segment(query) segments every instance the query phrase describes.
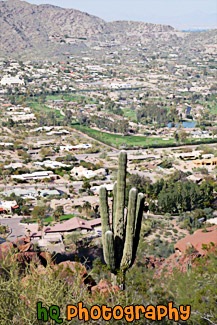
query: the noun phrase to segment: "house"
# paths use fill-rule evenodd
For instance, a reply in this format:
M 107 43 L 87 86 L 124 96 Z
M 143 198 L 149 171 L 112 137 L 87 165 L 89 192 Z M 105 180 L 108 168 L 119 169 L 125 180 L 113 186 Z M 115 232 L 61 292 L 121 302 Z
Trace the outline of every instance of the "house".
M 25 224 L 25 226 L 26 236 L 30 236 L 31 240 L 32 239 L 38 240 L 41 239 L 43 234 L 41 229 L 40 231 L 39 228 L 38 224 Z
M 93 231 L 96 231 L 94 232 L 101 236 L 102 234 L 101 218 L 95 218 L 97 219 L 89 220 L 88 222 L 90 226 L 91 226 Z M 112 218 L 110 215 L 110 226 L 112 223 Z
M 93 220 L 85 220 L 78 217 L 73 218 L 68 220 L 60 224 L 55 224 L 57 225 L 49 227 L 45 227 L 39 231 L 38 224 L 31 224 L 25 225 L 26 231 L 26 235 L 28 235 L 34 240 L 38 241 L 41 247 L 44 247 L 48 245 L 48 243 L 62 243 L 62 237 L 63 237 L 75 231 L 78 232 L 78 230 L 81 234 L 85 234 L 93 230 L 96 234 L 101 235 L 101 218 L 97 218 Z
M 57 161 L 47 160 L 46 161 L 40 162 L 34 162 L 34 165 L 39 166 L 45 166 L 43 167 L 54 169 L 59 168 L 70 167 L 70 165 L 67 165 Z
M 35 129 L 31 129 L 30 132 L 34 132 L 45 131 L 49 132 L 50 131 L 55 127 L 51 126 L 47 127 L 49 126 L 42 126 L 44 127 L 39 127 Z
M 95 177 L 98 174 L 95 171 L 89 170 L 83 167 L 84 166 L 80 166 L 78 167 L 74 167 L 72 171 L 71 172 L 71 176 L 75 178 L 79 179 L 84 177 L 88 179 Z
M 13 201 L 0 201 L 0 213 L 11 213 L 18 208 L 19 208 L 19 204 L 18 206 L 15 200 Z
M 5 75 L 1 80 L 1 86 L 12 86 L 16 87 L 21 86 L 25 84 L 24 80 L 19 78 L 18 76 L 13 77 L 11 76 Z
M 93 186 L 95 187 L 91 187 L 91 191 L 96 195 L 99 195 L 99 191 L 101 186 Z M 114 184 L 104 184 L 104 188 L 105 186 L 108 192 L 114 191 L 113 190 Z
M 8 147 L 13 146 L 13 143 L 8 143 L 10 142 L 4 143 L 6 142 L 0 142 L 0 148 L 1 146 L 4 147 Z
M 80 231 L 82 235 L 83 234 L 87 233 L 87 232 L 92 230 L 92 228 L 88 221 L 85 220 L 78 217 L 75 217 L 66 221 L 61 224 L 58 224 L 54 226 L 49 227 L 45 229 L 45 233 L 60 233 L 64 236 L 74 231 Z
M 63 135 L 70 134 L 70 132 L 66 130 L 61 130 L 57 131 L 59 130 L 54 131 L 56 130 L 45 133 L 50 136 L 51 135 Z
M 202 180 L 202 178 L 198 176 L 193 175 L 189 175 L 187 178 L 187 179 L 192 181 L 196 183 L 200 183 Z
M 198 166 L 217 166 L 217 157 L 208 159 L 195 160 L 193 163 Z
M 92 230 L 98 235 L 101 236 L 102 234 L 101 219 L 102 218 L 96 218 L 96 219 L 88 221 L 90 226 L 91 226 Z
M 7 169 L 11 169 L 9 168 L 13 169 L 22 168 L 23 166 L 23 164 L 21 163 L 12 163 L 8 165 L 5 165 L 4 168 Z
M 203 154 L 202 157 L 204 159 L 210 159 L 214 158 L 214 155 L 212 154 Z
M 209 224 L 213 224 L 217 225 L 217 217 L 213 218 L 206 220 L 206 223 Z
M 60 196 L 61 195 L 59 191 L 54 189 L 44 189 L 36 190 L 32 188 L 33 189 L 27 189 L 17 188 L 12 189 L 14 190 L 9 190 L 2 193 L 5 197 L 10 197 L 10 196 L 13 192 L 15 195 L 20 197 L 24 199 L 36 199 L 38 196 L 43 197 L 50 195 Z
M 92 145 L 90 144 L 80 144 L 78 145 L 70 145 L 60 146 L 60 150 L 63 151 L 79 150 L 80 148 L 80 150 L 83 149 L 88 149 L 92 147 Z
M 200 157 L 201 153 L 201 151 L 194 151 L 192 152 L 181 153 L 177 153 L 176 152 L 175 157 L 180 159 L 187 160 L 196 159 Z
M 31 114 L 25 114 L 13 116 L 11 117 L 14 122 L 22 122 L 35 120 L 36 118 L 34 113 L 29 113 Z
M 39 172 L 34 172 L 30 174 L 14 175 L 11 176 L 12 179 L 23 180 L 21 181 L 38 180 L 42 180 L 47 178 L 56 179 L 59 177 L 56 175 L 51 171 L 37 171 Z

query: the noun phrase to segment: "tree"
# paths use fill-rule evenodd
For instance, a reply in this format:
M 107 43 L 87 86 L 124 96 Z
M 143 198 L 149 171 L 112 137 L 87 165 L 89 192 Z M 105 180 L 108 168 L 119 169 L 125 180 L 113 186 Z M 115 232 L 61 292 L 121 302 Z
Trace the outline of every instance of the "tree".
M 23 205 L 21 209 L 22 214 L 25 215 L 29 215 L 30 213 L 30 211 L 29 206 L 25 205 Z
M 87 216 L 88 211 L 92 210 L 91 209 L 91 204 L 87 201 L 86 201 L 83 206 L 84 211 L 85 210 Z
M 32 216 L 35 220 L 37 219 L 41 219 L 45 218 L 46 213 L 47 211 L 47 207 L 45 206 L 35 206 L 33 209 L 31 214 Z
M 13 128 L 14 124 L 15 124 L 13 120 L 10 118 L 8 120 L 8 126 L 9 128 Z
M 88 126 L 90 121 L 89 120 L 87 116 L 81 113 L 78 115 L 78 121 L 80 125 Z
M 179 134 L 176 132 L 174 132 L 174 137 L 176 142 L 180 141 L 179 140 Z
M 88 191 L 89 193 L 89 191 L 91 187 L 91 186 L 88 180 L 84 180 L 82 186 L 83 189 Z
M 72 111 L 67 109 L 65 112 L 65 119 L 66 123 L 70 123 L 72 118 Z
M 56 221 L 59 220 L 60 223 L 60 218 L 63 214 L 64 216 L 64 211 L 63 206 L 58 206 L 54 212 L 54 214 L 53 214 Z

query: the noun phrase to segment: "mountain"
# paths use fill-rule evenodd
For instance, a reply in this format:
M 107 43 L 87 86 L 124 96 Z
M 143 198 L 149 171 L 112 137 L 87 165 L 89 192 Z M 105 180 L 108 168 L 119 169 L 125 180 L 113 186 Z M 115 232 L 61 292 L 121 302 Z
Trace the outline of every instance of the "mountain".
M 19 0 L 9 0 L 7 1 L 0 1 L 0 24 L 1 28 L 0 43 L 0 57 L 8 56 L 19 58 L 29 57 L 36 58 L 57 58 L 62 57 L 65 53 L 70 54 L 78 54 L 85 51 L 91 51 L 96 47 L 104 48 L 108 47 L 134 46 L 140 44 L 150 48 L 163 45 L 169 42 L 172 44 L 180 44 L 189 34 L 177 31 L 171 26 L 130 21 L 123 21 L 107 22 L 95 16 L 73 9 L 65 9 L 51 5 L 35 5 Z

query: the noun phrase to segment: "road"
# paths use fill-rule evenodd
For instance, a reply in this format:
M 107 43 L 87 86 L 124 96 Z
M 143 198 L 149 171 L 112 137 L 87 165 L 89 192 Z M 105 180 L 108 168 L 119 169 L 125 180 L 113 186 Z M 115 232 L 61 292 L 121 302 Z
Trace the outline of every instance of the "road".
M 0 186 L 4 191 L 8 190 L 12 190 L 16 188 L 29 189 L 35 189 L 33 188 L 42 189 L 49 189 L 54 188 L 61 191 L 69 193 L 68 192 L 68 190 L 70 186 L 74 186 L 73 187 L 77 192 L 82 188 L 83 182 L 84 181 L 76 181 L 68 183 L 69 182 L 60 183 L 56 182 L 50 183 L 49 185 L 43 184 L 26 184 L 10 185 L 6 185 L 6 186 L 2 184 Z M 106 180 L 100 181 L 102 180 L 91 180 L 90 183 L 95 183 L 99 185 L 104 184 L 104 183 L 109 181 L 109 179 L 107 176 Z
M 23 218 L 3 218 L 5 219 L 0 219 L 0 224 L 3 225 L 7 225 L 11 231 L 10 235 L 6 238 L 10 241 L 13 241 L 18 238 L 21 237 L 25 236 L 25 228 L 21 223 L 20 225 L 20 220 Z
M 78 189 L 82 187 L 83 181 L 74 181 L 76 182 L 67 183 L 68 182 L 61 183 L 55 182 L 47 184 L 38 184 L 40 183 L 34 184 L 24 184 L 10 185 L 6 185 L 6 186 L 2 184 L 0 186 L 5 190 L 11 190 L 15 188 L 32 189 L 30 188 L 45 189 L 50 189 L 54 187 L 56 189 L 64 190 L 66 187 L 66 183 L 69 188 L 70 184 L 71 185 L 76 189 Z
M 194 149 L 198 147 L 200 145 L 183 145 L 185 146 L 169 147 L 158 148 L 142 149 L 126 150 L 128 154 L 132 155 L 134 154 L 138 154 L 138 153 L 142 154 L 147 151 L 153 150 L 159 154 L 166 150 L 168 151 L 181 149 L 184 148 Z M 75 154 L 75 157 L 79 160 L 84 160 L 88 158 L 94 157 L 98 157 L 102 154 L 100 153 L 90 153 L 85 154 Z M 107 155 L 110 157 L 118 156 L 119 152 L 119 150 L 115 149 L 117 150 L 112 150 L 111 152 L 107 152 Z M 206 146 L 213 147 L 217 148 L 217 144 L 215 143 L 211 143 L 213 144 L 206 144 Z

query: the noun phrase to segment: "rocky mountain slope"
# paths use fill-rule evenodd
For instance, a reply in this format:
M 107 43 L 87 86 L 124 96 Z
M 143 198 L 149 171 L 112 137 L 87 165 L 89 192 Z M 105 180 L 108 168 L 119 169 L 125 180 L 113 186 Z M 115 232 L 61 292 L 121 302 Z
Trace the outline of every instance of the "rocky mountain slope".
M 0 24 L 1 28 L 0 43 L 0 56 L 4 57 L 8 55 L 16 57 L 24 57 L 29 56 L 37 58 L 59 57 L 66 53 L 76 54 L 98 46 L 102 47 L 130 45 L 134 46 L 139 43 L 146 46 L 152 46 L 153 42 L 160 44 L 171 42 L 171 44 L 181 43 L 189 34 L 177 31 L 171 26 L 129 21 L 106 22 L 99 18 L 77 10 L 71 9 L 65 9 L 50 5 L 33 5 L 24 1 L 16 0 L 9 0 L 7 1 L 0 1 Z

